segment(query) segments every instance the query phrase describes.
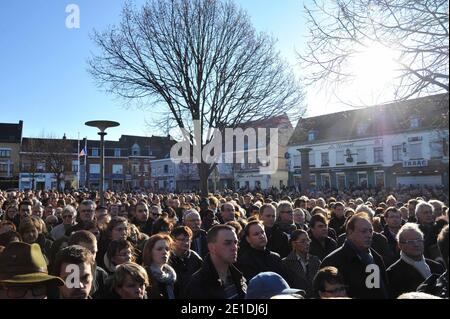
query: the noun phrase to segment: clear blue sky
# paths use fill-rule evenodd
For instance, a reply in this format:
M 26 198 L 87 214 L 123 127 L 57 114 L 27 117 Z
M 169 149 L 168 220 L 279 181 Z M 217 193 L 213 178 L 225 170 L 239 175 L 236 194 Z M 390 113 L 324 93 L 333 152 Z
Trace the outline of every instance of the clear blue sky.
M 84 126 L 85 121 L 96 119 L 105 119 L 119 121 L 122 126 L 108 130 L 108 139 L 118 139 L 121 134 L 138 135 L 165 134 L 156 130 L 149 130 L 144 121 L 151 118 L 150 113 L 135 109 L 124 109 L 122 101 L 98 89 L 86 70 L 86 60 L 95 48 L 89 36 L 94 28 L 102 31 L 107 25 L 118 23 L 123 0 L 32 0 L 0 0 L 0 122 L 16 123 L 20 120 L 24 121 L 23 135 L 36 137 L 51 134 L 61 137 L 65 132 L 68 138 L 77 138 L 78 132 L 83 136 L 94 139 L 98 138 L 95 129 Z M 294 49 L 301 49 L 304 33 L 303 0 L 240 0 L 236 2 L 247 10 L 257 30 L 266 32 L 278 39 L 278 48 L 286 59 L 293 64 L 297 62 Z M 80 7 L 80 29 L 68 29 L 65 25 L 67 14 L 64 9 L 72 2 Z M 309 114 L 317 114 L 313 101 L 309 101 Z M 321 112 L 329 112 L 333 110 L 321 107 Z M 139 0 L 138 4 L 145 1 Z

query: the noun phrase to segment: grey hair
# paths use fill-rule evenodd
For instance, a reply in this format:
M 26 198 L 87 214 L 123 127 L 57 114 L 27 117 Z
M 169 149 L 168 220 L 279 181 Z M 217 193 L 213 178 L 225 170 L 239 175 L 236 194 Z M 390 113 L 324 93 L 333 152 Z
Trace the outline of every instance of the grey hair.
M 355 213 L 358 213 L 363 212 L 368 214 L 370 218 L 374 217 L 374 211 L 368 206 L 364 204 L 359 204 L 361 205 L 358 205 L 355 211 Z
M 417 219 L 418 217 L 418 215 L 422 213 L 422 212 L 425 208 L 429 208 L 433 214 L 434 212 L 434 206 L 424 201 L 419 201 L 415 208 L 415 215 Z
M 281 210 L 282 210 L 287 207 L 292 210 L 293 208 L 293 204 L 288 201 L 283 200 L 278 203 L 277 210 L 277 215 L 279 216 Z
M 189 209 L 185 211 L 183 215 L 183 222 L 189 217 L 194 215 L 199 217 L 201 220 L 201 217 L 197 210 L 195 209 Z
M 72 213 L 75 218 L 77 215 L 77 210 L 71 205 L 66 205 L 63 209 L 63 215 L 66 212 Z
M 418 224 L 409 222 L 407 223 L 406 223 L 401 227 L 396 236 L 397 242 L 400 242 L 400 239 L 405 232 L 410 231 L 414 231 L 419 234 L 422 238 L 422 239 L 424 238 L 424 234 L 423 233 L 420 229 Z

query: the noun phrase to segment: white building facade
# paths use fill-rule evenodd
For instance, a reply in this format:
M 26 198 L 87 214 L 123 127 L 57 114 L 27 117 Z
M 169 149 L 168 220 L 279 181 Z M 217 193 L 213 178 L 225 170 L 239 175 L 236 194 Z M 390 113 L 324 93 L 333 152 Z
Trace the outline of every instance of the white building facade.
M 448 187 L 448 172 L 449 158 L 448 143 L 449 129 L 437 125 L 431 126 L 430 123 L 440 123 L 426 117 L 439 116 L 440 113 L 424 112 L 406 118 L 403 122 L 396 121 L 400 124 L 392 128 L 386 127 L 380 128 L 386 121 L 376 121 L 381 118 L 360 116 L 358 120 L 352 122 L 356 117 L 347 114 L 348 122 L 341 125 L 354 125 L 352 131 L 340 128 L 330 131 L 346 133 L 344 134 L 324 134 L 320 135 L 319 130 L 327 130 L 320 123 L 327 123 L 327 116 L 322 116 L 313 120 L 305 119 L 311 123 L 315 123 L 317 127 L 313 128 L 305 122 L 305 134 L 289 145 L 287 154 L 290 176 L 289 185 L 294 186 L 300 185 L 302 168 L 299 149 L 309 148 L 310 188 L 332 188 L 341 189 L 353 187 L 395 187 L 401 185 L 417 185 L 440 186 Z M 439 96 L 438 102 L 442 99 L 448 103 L 448 95 Z M 333 113 L 330 118 L 337 119 Z M 359 110 L 351 111 L 356 114 Z M 403 125 L 403 130 L 398 128 Z M 330 121 L 335 123 L 340 121 Z

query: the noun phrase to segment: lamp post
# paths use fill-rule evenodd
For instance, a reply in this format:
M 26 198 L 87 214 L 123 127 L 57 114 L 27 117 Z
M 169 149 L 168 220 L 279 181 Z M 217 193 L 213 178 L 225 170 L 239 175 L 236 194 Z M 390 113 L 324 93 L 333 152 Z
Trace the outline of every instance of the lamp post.
M 101 161 L 100 166 L 100 205 L 104 205 L 104 136 L 108 134 L 104 131 L 108 128 L 111 127 L 115 127 L 120 125 L 119 123 L 114 121 L 100 120 L 96 120 L 94 121 L 89 121 L 85 123 L 85 125 L 98 128 L 101 131 L 97 133 L 99 134 L 101 138 L 100 142 L 100 157 Z

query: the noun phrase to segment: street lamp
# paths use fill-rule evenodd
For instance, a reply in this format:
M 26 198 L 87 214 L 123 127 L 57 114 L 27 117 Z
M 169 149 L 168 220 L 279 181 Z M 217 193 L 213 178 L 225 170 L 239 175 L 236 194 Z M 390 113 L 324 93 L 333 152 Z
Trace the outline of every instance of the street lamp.
M 99 134 L 101 138 L 100 149 L 100 156 L 101 160 L 100 167 L 100 205 L 104 205 L 104 136 L 108 134 L 104 131 L 108 128 L 111 127 L 115 127 L 120 125 L 119 123 L 114 121 L 100 120 L 96 120 L 94 121 L 89 121 L 85 123 L 85 125 L 98 128 L 101 131 L 97 133 Z

